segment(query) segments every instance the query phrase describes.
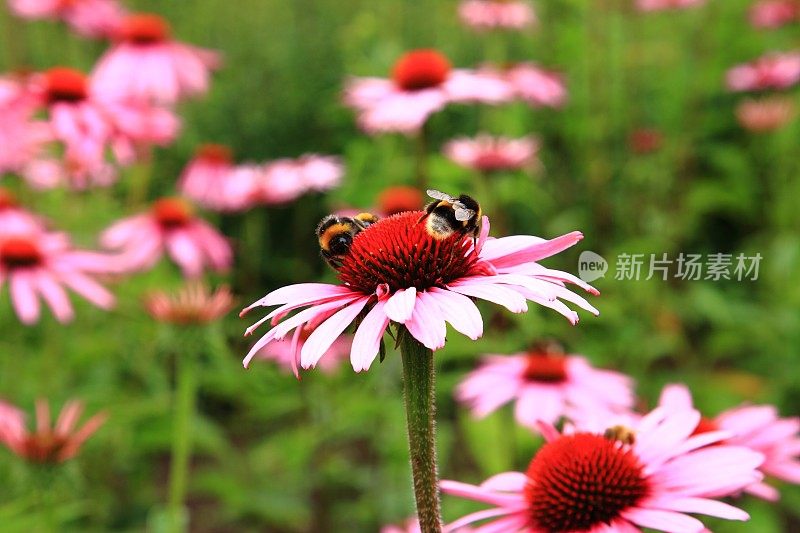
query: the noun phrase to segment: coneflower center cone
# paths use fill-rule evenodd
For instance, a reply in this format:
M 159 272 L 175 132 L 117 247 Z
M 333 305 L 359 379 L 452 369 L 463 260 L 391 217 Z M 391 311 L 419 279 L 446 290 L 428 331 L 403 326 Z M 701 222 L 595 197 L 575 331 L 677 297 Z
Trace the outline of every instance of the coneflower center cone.
M 214 164 L 226 164 L 232 162 L 232 152 L 230 148 L 224 145 L 218 144 L 209 143 L 201 145 L 196 152 L 198 158 L 206 162 Z
M 5 240 L 0 243 L 0 263 L 9 268 L 34 266 L 40 263 L 42 259 L 41 253 L 35 243 L 26 238 L 20 237 L 13 237 Z
M 79 71 L 70 68 L 62 67 L 56 67 L 48 70 L 44 75 L 45 81 L 45 96 L 48 103 L 65 102 L 78 102 L 84 100 L 88 94 L 88 83 L 86 75 Z
M 425 221 L 420 219 L 425 213 L 421 211 L 410 211 L 382 219 L 357 235 L 354 239 L 349 253 L 344 259 L 339 274 L 341 281 L 352 288 L 365 294 L 373 294 L 379 285 L 387 284 L 392 291 L 414 287 L 419 291 L 434 287 L 441 287 L 470 273 L 477 273 L 479 269 L 477 255 L 471 249 L 472 237 L 456 233 L 445 239 L 435 239 L 425 230 Z
M 143 45 L 160 43 L 165 41 L 170 38 L 171 31 L 169 23 L 164 19 L 158 15 L 147 13 L 142 13 L 138 14 L 130 15 L 122 22 L 121 35 L 122 39 L 130 43 Z
M 578 433 L 561 437 L 544 445 L 531 462 L 527 471 L 530 482 L 526 487 L 524 494 L 529 506 L 531 529 L 552 533 L 586 531 L 619 518 L 622 511 L 636 505 L 650 493 L 650 485 L 643 475 L 643 467 L 631 449 L 618 442 L 596 434 Z
M 155 218 L 161 226 L 168 229 L 180 227 L 189 223 L 193 217 L 193 209 L 189 203 L 179 198 L 163 198 L 158 200 L 153 204 L 152 211 Z
M 25 457 L 35 462 L 42 463 L 53 463 L 58 462 L 60 453 L 66 444 L 68 439 L 64 436 L 60 436 L 49 430 L 37 432 L 28 436 L 23 443 L 23 453 Z
M 14 195 L 9 191 L 5 189 L 0 188 L 0 210 L 18 207 L 17 201 Z
M 421 49 L 408 52 L 401 57 L 395 64 L 392 71 L 392 78 L 395 84 L 403 90 L 414 91 L 426 89 L 439 86 L 447 80 L 451 69 L 450 61 L 442 54 L 435 50 Z
M 566 361 L 565 357 L 536 353 L 529 353 L 526 357 L 526 366 L 524 374 L 525 379 L 532 382 L 549 383 L 560 383 L 567 380 Z

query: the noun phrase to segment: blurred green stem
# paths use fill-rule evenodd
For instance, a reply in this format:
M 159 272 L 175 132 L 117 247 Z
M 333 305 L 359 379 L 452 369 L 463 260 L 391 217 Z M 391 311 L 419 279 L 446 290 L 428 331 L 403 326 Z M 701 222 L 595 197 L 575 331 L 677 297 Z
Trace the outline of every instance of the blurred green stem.
M 140 156 L 139 160 L 131 170 L 130 182 L 128 193 L 128 207 L 134 208 L 144 203 L 148 196 L 149 189 L 153 168 L 153 153 L 152 149 L 147 149 Z
M 433 352 L 421 344 L 406 330 L 400 330 L 401 340 L 400 346 L 402 357 L 404 381 L 404 393 L 412 473 L 418 517 L 422 533 L 440 533 L 442 528 L 438 482 L 438 472 L 435 445 L 435 370 Z
M 419 130 L 416 136 L 415 151 L 415 173 L 416 187 L 424 192 L 428 187 L 427 164 L 427 159 L 428 141 L 427 124 L 424 124 Z
M 191 450 L 191 421 L 194 409 L 196 389 L 196 377 L 194 371 L 195 361 L 190 350 L 179 353 L 176 361 L 177 367 L 177 385 L 174 403 L 174 415 L 172 449 L 169 486 L 169 512 L 170 524 L 169 531 L 174 532 L 181 532 L 186 530 L 188 525 L 188 519 L 185 515 L 184 502 L 187 489 Z

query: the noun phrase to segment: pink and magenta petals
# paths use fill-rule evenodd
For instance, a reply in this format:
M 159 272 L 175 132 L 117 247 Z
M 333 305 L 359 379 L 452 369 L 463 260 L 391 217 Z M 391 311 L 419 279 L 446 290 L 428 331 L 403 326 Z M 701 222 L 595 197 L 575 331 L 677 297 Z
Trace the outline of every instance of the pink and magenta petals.
M 304 368 L 314 367 L 320 359 L 330 347 L 333 343 L 352 322 L 366 305 L 371 297 L 363 297 L 337 312 L 316 328 L 303 345 L 301 352 L 301 366 Z
M 670 533 L 700 533 L 705 530 L 705 526 L 697 519 L 681 513 L 652 509 L 635 508 L 626 510 L 621 513 L 624 518 L 635 524 L 640 526 Z
M 446 324 L 435 302 L 434 297 L 426 292 L 422 292 L 418 294 L 411 318 L 405 324 L 411 335 L 428 348 L 434 351 L 444 347 L 446 339 Z
M 385 314 L 392 321 L 403 324 L 410 320 L 416 303 L 417 292 L 415 287 L 411 287 L 407 289 L 400 289 L 391 296 L 386 303 L 385 308 Z
M 32 324 L 39 320 L 40 312 L 40 304 L 35 289 L 35 284 L 33 273 L 28 271 L 14 272 L 10 277 L 10 293 L 14 310 L 22 322 L 27 325 Z
M 389 323 L 389 319 L 386 315 L 385 310 L 386 301 L 379 301 L 375 305 L 369 312 L 359 326 L 355 334 L 353 339 L 350 357 L 353 369 L 357 372 L 368 370 L 378 353 L 381 340 Z
M 303 303 L 311 304 L 321 299 L 353 293 L 351 289 L 343 286 L 321 283 L 301 283 L 282 287 L 273 291 L 245 308 L 240 314 L 240 317 L 255 307 L 267 307 L 277 305 L 290 303 L 300 305 Z

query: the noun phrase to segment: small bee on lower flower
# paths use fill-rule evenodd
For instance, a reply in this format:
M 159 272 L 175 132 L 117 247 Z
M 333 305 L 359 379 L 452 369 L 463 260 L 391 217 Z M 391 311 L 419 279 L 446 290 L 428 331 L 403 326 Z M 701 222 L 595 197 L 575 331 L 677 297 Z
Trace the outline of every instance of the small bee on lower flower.
M 426 213 L 418 221 L 425 220 L 426 230 L 435 239 L 443 240 L 457 232 L 465 235 L 472 234 L 473 239 L 477 239 L 480 231 L 482 213 L 479 203 L 471 197 L 464 194 L 454 197 L 436 190 L 427 190 L 427 194 L 435 200 L 426 206 Z
M 604 437 L 609 440 L 616 441 L 629 445 L 633 445 L 636 440 L 636 435 L 634 430 L 622 425 L 616 425 L 607 429 L 604 433 Z
M 316 233 L 320 247 L 322 257 L 332 268 L 337 269 L 341 267 L 343 259 L 349 251 L 355 236 L 368 227 L 378 221 L 378 217 L 370 213 L 361 213 L 353 217 L 342 217 L 334 215 L 327 215 L 321 220 L 316 229 Z

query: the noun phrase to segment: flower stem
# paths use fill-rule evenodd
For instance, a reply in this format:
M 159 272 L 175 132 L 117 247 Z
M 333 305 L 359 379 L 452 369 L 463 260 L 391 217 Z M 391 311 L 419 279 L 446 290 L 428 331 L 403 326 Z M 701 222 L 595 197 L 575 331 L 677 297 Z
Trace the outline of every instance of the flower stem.
M 194 362 L 187 351 L 177 355 L 177 389 L 175 395 L 173 432 L 169 488 L 169 531 L 173 532 L 186 531 L 188 524 L 188 518 L 185 514 L 184 503 L 187 486 L 191 453 L 191 421 L 194 409 L 196 389 L 196 378 L 194 374 Z
M 400 331 L 401 341 L 400 346 L 403 364 L 404 392 L 411 463 L 417 511 L 422 533 L 440 533 L 442 528 L 438 482 L 438 474 L 435 445 L 435 370 L 433 352 L 421 344 L 407 331 Z
M 428 173 L 427 168 L 428 146 L 428 139 L 427 124 L 423 124 L 416 135 L 415 142 L 415 173 L 416 187 L 421 190 L 426 190 L 428 186 Z

